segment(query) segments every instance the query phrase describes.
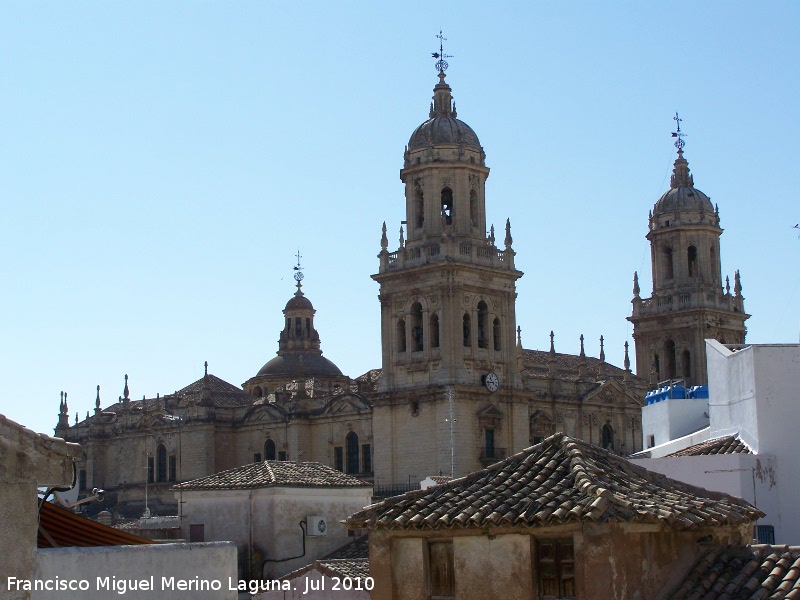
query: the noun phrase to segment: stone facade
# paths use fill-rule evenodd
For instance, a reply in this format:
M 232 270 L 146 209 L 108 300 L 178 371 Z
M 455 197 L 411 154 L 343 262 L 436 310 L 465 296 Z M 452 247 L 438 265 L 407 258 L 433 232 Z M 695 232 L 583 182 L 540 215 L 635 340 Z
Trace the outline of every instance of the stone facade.
M 473 129 L 457 118 L 450 88 L 441 72 L 428 119 L 411 134 L 400 176 L 406 191 L 406 216 L 397 251 L 391 252 L 384 225 L 376 281 L 380 286 L 382 367 L 351 379 L 322 354 L 314 307 L 301 289 L 302 271 L 296 267 L 297 290 L 284 309 L 277 354 L 240 388 L 206 372 L 205 377 L 167 396 L 132 401 L 127 382 L 118 402 L 102 410 L 98 391 L 94 414 L 70 427 L 65 397 L 56 433 L 84 445 L 80 481 L 84 490 L 97 485 L 138 517 L 147 505 L 160 514 L 177 510 L 170 488 L 176 483 L 263 459 L 316 461 L 373 482 L 378 493 L 404 491 L 429 475 L 464 475 L 510 455 L 559 430 L 627 455 L 640 449 L 641 409 L 648 382 L 631 374 L 627 353 L 623 370 L 606 363 L 601 338 L 599 359 L 586 356 L 581 338 L 579 355 L 557 353 L 552 335 L 549 353 L 523 349 L 515 312 L 517 271 L 510 222 L 506 221 L 502 244 L 498 248 L 493 227 L 486 224 L 486 156 Z
M 661 381 L 682 379 L 690 386 L 708 384 L 704 339 L 711 338 L 730 344 L 744 344 L 746 329 L 744 322 L 750 316 L 745 313 L 739 272 L 735 271 L 733 293 L 728 276 L 722 288 L 720 240 L 721 233 L 719 211 L 705 194 L 696 188 L 680 143 L 669 188 L 656 203 L 650 214 L 647 238 L 650 242 L 653 289 L 651 298 L 640 298 L 638 275 L 634 273 L 633 306 L 632 316 L 627 319 L 633 323 L 636 348 L 637 374 L 654 385 Z

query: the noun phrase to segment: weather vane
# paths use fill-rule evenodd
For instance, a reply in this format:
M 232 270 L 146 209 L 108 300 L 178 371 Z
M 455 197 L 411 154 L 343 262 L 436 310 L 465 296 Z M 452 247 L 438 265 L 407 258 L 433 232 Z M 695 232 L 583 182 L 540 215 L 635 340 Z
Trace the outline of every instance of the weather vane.
M 440 40 L 440 45 L 439 52 L 432 53 L 432 57 L 438 59 L 435 65 L 440 74 L 443 74 L 449 66 L 445 59 L 454 57 L 452 55 L 448 55 L 443 52 L 443 42 L 448 39 L 443 36 L 441 28 L 439 34 L 435 36 Z
M 672 137 L 678 138 L 674 145 L 681 152 L 685 145 L 683 138 L 686 134 L 681 132 L 680 124 L 682 120 L 679 117 L 678 112 L 676 112 L 675 117 L 673 117 L 677 124 L 677 131 L 672 133 Z
M 301 257 L 299 250 L 296 255 L 297 261 L 297 265 L 293 267 L 295 272 L 293 277 L 297 282 L 299 290 L 300 284 L 304 277 L 300 261 Z

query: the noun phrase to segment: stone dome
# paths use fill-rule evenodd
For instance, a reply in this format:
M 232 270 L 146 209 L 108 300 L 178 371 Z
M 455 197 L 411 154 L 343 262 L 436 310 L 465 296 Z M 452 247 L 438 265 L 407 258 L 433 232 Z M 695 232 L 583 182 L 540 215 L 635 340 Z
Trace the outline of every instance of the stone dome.
M 258 372 L 257 376 L 282 376 L 294 378 L 329 377 L 342 377 L 343 375 L 339 368 L 331 361 L 324 357 L 319 353 L 296 353 L 292 352 L 277 356 L 264 365 Z
M 481 145 L 477 136 L 470 126 L 455 117 L 447 116 L 436 116 L 422 123 L 411 135 L 408 145 L 409 150 L 426 147 L 430 145 L 457 145 L 461 143 L 480 149 Z
M 295 310 L 314 310 L 311 300 L 307 299 L 299 288 L 295 294 L 287 303 L 285 307 L 284 312 Z
M 410 138 L 407 149 L 410 151 L 432 145 L 457 145 L 462 144 L 482 150 L 478 137 L 471 127 L 457 118 L 457 113 L 450 86 L 445 82 L 445 72 L 439 72 L 439 82 L 434 88 L 434 93 L 429 114 L 429 119 L 416 128 Z
M 716 211 L 709 198 L 706 194 L 694 187 L 693 177 L 688 167 L 688 162 L 683 157 L 683 151 L 679 148 L 678 157 L 675 161 L 670 183 L 670 189 L 661 196 L 654 206 L 653 217 L 657 217 L 659 214 L 679 212 L 695 212 L 712 214 Z
M 693 186 L 680 186 L 676 188 L 672 188 L 663 194 L 656 203 L 654 209 L 654 214 L 660 213 L 680 211 L 694 211 L 699 212 L 714 213 L 714 207 L 707 195 Z

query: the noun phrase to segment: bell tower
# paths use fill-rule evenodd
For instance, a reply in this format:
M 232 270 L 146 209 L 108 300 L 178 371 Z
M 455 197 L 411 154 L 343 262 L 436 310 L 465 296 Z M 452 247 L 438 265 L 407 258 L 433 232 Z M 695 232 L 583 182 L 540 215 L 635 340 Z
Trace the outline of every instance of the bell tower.
M 503 388 L 521 389 L 521 377 L 516 367 L 515 320 L 515 282 L 523 274 L 515 269 L 510 223 L 506 222 L 503 249 L 497 248 L 493 226 L 486 230 L 485 185 L 490 170 L 485 166 L 485 155 L 475 132 L 458 118 L 450 86 L 446 83 L 444 69 L 440 67 L 428 119 L 413 132 L 404 155 L 404 165 L 399 177 L 405 186 L 406 219 L 400 227 L 398 249 L 390 253 L 385 223 L 382 234 L 379 273 L 372 276 L 380 285 L 382 333 L 382 391 L 430 385 L 481 385 L 487 374 L 494 372 Z
M 653 385 L 661 381 L 683 378 L 688 386 L 708 384 L 704 340 L 709 337 L 728 344 L 744 344 L 746 329 L 744 322 L 749 317 L 744 310 L 740 273 L 735 271 L 733 293 L 727 276 L 722 288 L 720 242 L 721 230 L 718 207 L 713 206 L 708 196 L 696 188 L 683 149 L 685 144 L 680 127 L 681 120 L 676 113 L 677 130 L 675 134 L 677 153 L 669 188 L 656 203 L 650 214 L 647 238 L 650 242 L 653 289 L 651 298 L 641 298 L 637 273 L 634 274 L 632 322 L 636 348 L 637 375 L 650 381 Z

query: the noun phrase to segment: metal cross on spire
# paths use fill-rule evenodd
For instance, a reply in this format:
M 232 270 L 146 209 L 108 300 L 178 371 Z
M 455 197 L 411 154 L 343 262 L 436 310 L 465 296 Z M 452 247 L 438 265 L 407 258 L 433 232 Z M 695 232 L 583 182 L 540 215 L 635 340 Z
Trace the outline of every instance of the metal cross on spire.
M 682 133 L 681 130 L 680 124 L 683 120 L 679 118 L 678 112 L 676 112 L 675 117 L 673 117 L 677 124 L 677 131 L 672 133 L 672 137 L 676 137 L 677 140 L 674 145 L 681 152 L 685 145 L 683 138 L 686 134 Z
M 298 249 L 296 256 L 297 260 L 297 265 L 293 267 L 295 272 L 293 277 L 297 282 L 298 291 L 301 286 L 301 282 L 304 277 L 302 270 L 300 259 L 302 258 Z
M 454 57 L 452 55 L 448 55 L 443 52 L 443 41 L 448 40 L 443 35 L 441 28 L 439 34 L 435 36 L 440 40 L 440 45 L 439 52 L 433 52 L 432 57 L 437 59 L 435 66 L 441 75 L 449 66 L 445 59 Z

